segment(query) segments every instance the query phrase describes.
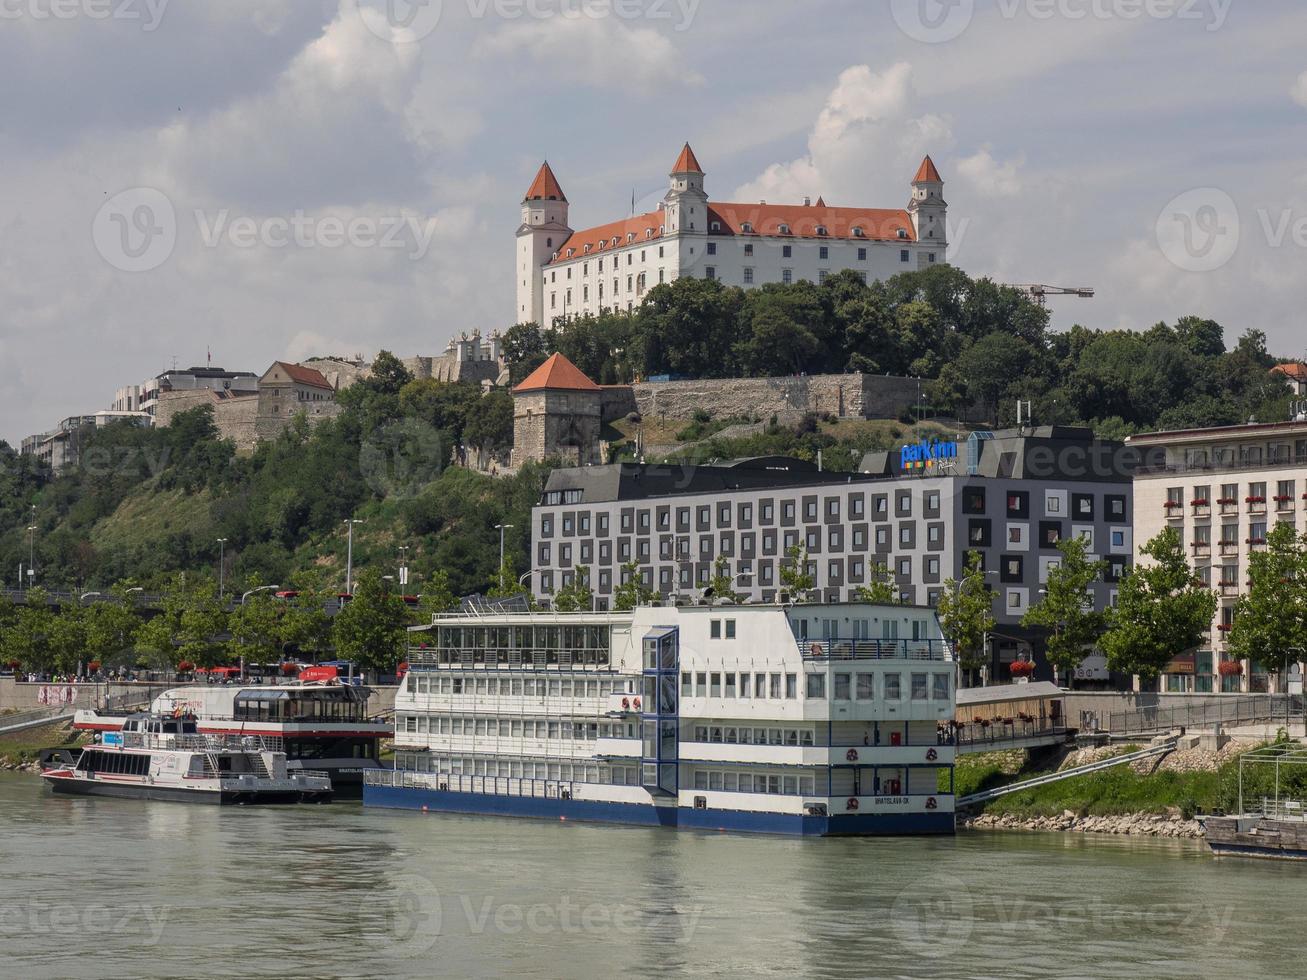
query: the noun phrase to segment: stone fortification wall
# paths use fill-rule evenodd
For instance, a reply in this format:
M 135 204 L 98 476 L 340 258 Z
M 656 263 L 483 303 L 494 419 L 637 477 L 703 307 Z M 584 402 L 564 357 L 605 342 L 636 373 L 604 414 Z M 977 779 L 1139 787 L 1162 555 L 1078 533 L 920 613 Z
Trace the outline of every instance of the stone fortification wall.
M 917 405 L 919 384 L 915 379 L 861 374 L 844 374 L 746 379 L 709 379 L 693 381 L 648 382 L 632 385 L 633 394 L 639 413 L 653 418 L 690 419 L 697 410 L 706 411 L 712 418 L 748 418 L 767 422 L 773 414 L 783 424 L 793 423 L 807 413 L 828 414 L 842 418 L 896 418 Z

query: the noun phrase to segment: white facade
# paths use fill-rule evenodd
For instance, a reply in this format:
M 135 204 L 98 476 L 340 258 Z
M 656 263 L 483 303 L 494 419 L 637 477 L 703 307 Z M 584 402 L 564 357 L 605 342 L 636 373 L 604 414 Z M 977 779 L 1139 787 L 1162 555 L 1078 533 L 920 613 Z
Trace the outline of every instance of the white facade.
M 657 210 L 577 232 L 568 222 L 569 203 L 546 163 L 522 204 L 522 222 L 517 233 L 517 321 L 549 325 L 562 318 L 634 309 L 653 286 L 688 275 L 716 279 L 727 285 L 747 288 L 768 283 L 819 281 L 848 268 L 869 282 L 947 261 L 946 206 L 942 179 L 928 157 L 912 183 L 911 199 L 905 209 L 830 208 L 821 200 L 795 205 L 720 203 L 708 200 L 703 172 L 688 145 L 674 166 L 667 195 Z
M 1231 662 L 1226 643 L 1232 626 L 1235 603 L 1247 590 L 1250 555 L 1265 550 L 1268 532 L 1278 524 L 1288 524 L 1300 533 L 1307 529 L 1307 421 L 1156 433 L 1130 437 L 1128 443 L 1148 454 L 1134 481 L 1134 544 L 1137 560 L 1143 560 L 1141 549 L 1167 526 L 1178 531 L 1198 579 L 1218 594 L 1219 602 L 1208 643 L 1191 657 L 1178 658 L 1160 678 L 1163 691 L 1267 691 L 1275 688 L 1275 679 L 1246 662 L 1238 673 L 1221 674 L 1221 664 Z

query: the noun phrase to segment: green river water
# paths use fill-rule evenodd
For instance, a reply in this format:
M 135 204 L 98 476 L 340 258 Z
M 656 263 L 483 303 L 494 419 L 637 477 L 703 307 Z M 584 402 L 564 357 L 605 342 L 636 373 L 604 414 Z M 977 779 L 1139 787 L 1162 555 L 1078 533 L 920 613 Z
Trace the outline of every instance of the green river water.
M 0 772 L 0 975 L 9 977 L 401 977 L 436 976 L 611 977 L 624 975 L 718 977 L 1307 977 L 1307 957 L 1301 946 L 1307 897 L 1307 865 L 1211 858 L 1202 843 L 1046 834 L 965 834 L 952 839 L 783 839 L 371 810 L 352 802 L 319 807 L 229 808 L 54 796 L 33 776 Z

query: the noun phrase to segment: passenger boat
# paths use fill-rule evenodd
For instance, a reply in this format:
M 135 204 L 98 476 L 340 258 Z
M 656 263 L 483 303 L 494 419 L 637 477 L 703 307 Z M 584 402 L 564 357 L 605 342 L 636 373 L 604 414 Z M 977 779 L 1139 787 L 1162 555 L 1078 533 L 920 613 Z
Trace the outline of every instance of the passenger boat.
M 833 605 L 711 605 L 642 607 L 630 612 L 545 613 L 481 611 L 440 618 L 411 632 L 408 673 L 396 699 L 396 769 L 365 774 L 364 805 L 422 810 L 601 821 L 699 829 L 807 835 L 950 834 L 954 831 L 952 719 L 956 663 L 930 608 L 853 603 Z
M 91 795 L 225 805 L 276 804 L 331 801 L 331 781 L 324 773 L 289 772 L 279 739 L 260 736 L 221 736 L 200 734 L 193 719 L 139 714 L 125 720 L 120 730 L 101 734 L 100 741 L 83 749 L 75 763 L 54 766 L 43 771 L 42 776 L 55 794 Z
M 290 772 L 307 769 L 326 772 L 331 778 L 337 798 L 360 797 L 364 772 L 381 767 L 379 743 L 393 736 L 393 723 L 368 713 L 371 688 L 330 680 L 305 680 L 275 685 L 229 685 L 201 684 L 168 689 L 152 700 L 151 711 L 161 716 L 188 715 L 195 719 L 198 734 L 273 737 L 281 739 Z M 127 716 L 83 710 L 75 714 L 74 727 L 91 731 L 112 732 L 120 729 Z

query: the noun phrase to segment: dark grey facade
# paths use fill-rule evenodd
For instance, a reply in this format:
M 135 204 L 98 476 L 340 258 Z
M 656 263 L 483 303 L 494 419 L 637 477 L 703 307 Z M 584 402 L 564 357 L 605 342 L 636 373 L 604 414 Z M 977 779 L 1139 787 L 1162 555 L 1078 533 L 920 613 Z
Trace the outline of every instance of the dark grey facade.
M 1038 638 L 1018 625 L 1059 557 L 1055 543 L 1069 534 L 1089 538 L 1091 553 L 1108 561 L 1108 573 L 1096 589 L 1099 606 L 1109 605 L 1132 554 L 1131 463 L 1120 444 L 1095 441 L 1088 429 L 1044 427 L 1029 430 L 974 434 L 961 443 L 927 447 L 921 464 L 905 463 L 911 452 L 869 453 L 858 473 L 821 473 L 801 460 L 743 460 L 732 465 L 690 468 L 619 465 L 554 471 L 532 519 L 532 563 L 535 593 L 542 598 L 569 581 L 576 566 L 584 566 L 599 604 L 609 603 L 628 562 L 635 561 L 646 584 L 665 595 L 692 594 L 709 581 L 717 558 L 726 557 L 739 591 L 757 600 L 773 601 L 781 589 L 780 566 L 789 547 L 804 548 L 817 588 L 828 601 L 849 600 L 878 564 L 887 566 L 904 602 L 935 605 L 946 580 L 960 576 L 969 551 L 980 552 L 995 594 L 995 658 L 1010 662 L 1023 644 L 1038 646 Z

